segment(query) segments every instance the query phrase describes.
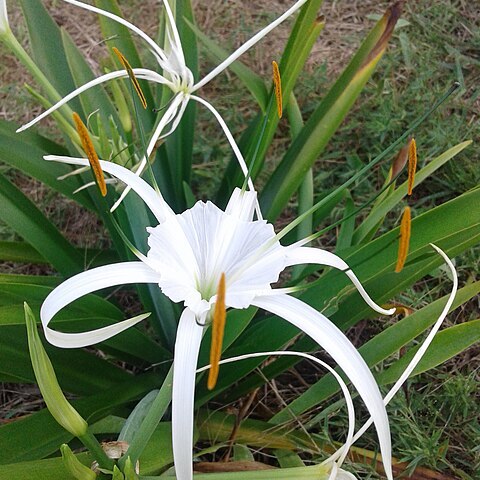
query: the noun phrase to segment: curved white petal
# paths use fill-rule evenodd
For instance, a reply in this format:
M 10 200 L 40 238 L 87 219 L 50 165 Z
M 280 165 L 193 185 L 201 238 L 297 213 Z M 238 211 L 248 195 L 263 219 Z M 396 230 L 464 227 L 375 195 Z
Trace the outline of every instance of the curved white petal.
M 74 98 L 93 87 L 117 78 L 127 78 L 129 73 L 125 70 L 121 70 L 117 71 L 111 72 L 94 79 L 80 87 L 64 97 L 58 102 L 31 121 L 17 129 L 16 133 L 19 133 L 26 130 L 67 103 Z M 156 72 L 146 69 L 133 69 L 136 76 L 141 79 L 163 84 L 169 84 L 169 82 Z
M 63 333 L 50 329 L 49 324 L 55 314 L 75 300 L 85 295 L 101 289 L 122 284 L 141 283 L 157 283 L 159 275 L 142 262 L 125 262 L 100 267 L 81 273 L 65 281 L 53 290 L 47 297 L 43 303 L 40 312 L 40 316 L 46 339 L 55 346 L 66 348 L 79 348 L 95 344 L 104 341 L 134 325 L 150 314 L 146 314 L 89 332 L 77 333 Z
M 458 279 L 454 265 L 446 254 L 439 248 L 436 245 L 430 244 L 443 258 L 447 264 L 451 272 L 453 280 L 453 284 L 451 293 L 439 317 L 421 346 L 417 351 L 407 367 L 398 380 L 397 380 L 384 399 L 384 404 L 387 405 L 403 385 L 420 361 L 433 340 L 446 317 L 454 301 L 458 287 Z M 356 442 L 372 424 L 372 419 L 370 418 L 355 435 L 352 443 Z M 342 452 L 338 451 L 327 460 L 335 460 Z
M 347 407 L 349 423 L 349 426 L 345 445 L 351 445 L 353 438 L 355 423 L 355 412 L 352 398 L 347 386 L 339 374 L 334 369 L 324 362 L 312 355 L 303 352 L 291 351 L 270 351 L 268 352 L 256 352 L 220 360 L 219 365 L 226 364 L 247 359 L 268 356 L 296 356 L 304 358 L 314 362 L 326 369 L 335 377 L 344 395 Z M 198 369 L 197 370 L 197 374 L 209 369 L 211 365 L 207 365 Z M 344 457 L 343 455 L 339 463 L 343 461 Z M 344 455 L 348 452 L 347 448 Z
M 191 480 L 193 475 L 192 458 L 193 439 L 194 409 L 195 376 L 200 345 L 203 333 L 203 328 L 197 324 L 195 317 L 192 311 L 186 308 L 180 317 L 175 345 L 173 369 L 172 402 L 172 441 L 176 478 L 184 480 Z
M 135 171 L 135 175 L 140 176 L 144 171 L 147 164 L 147 157 L 150 157 L 155 147 L 156 143 L 162 135 L 162 133 L 167 124 L 175 117 L 182 102 L 182 93 L 175 96 L 170 105 L 160 120 L 151 138 L 147 147 L 147 156 L 143 156 Z M 118 199 L 111 208 L 112 213 L 120 204 L 133 187 L 127 186 L 123 191 Z
M 256 297 L 251 304 L 266 310 L 285 319 L 303 331 L 323 347 L 338 364 L 349 378 L 361 396 L 372 418 L 376 428 L 385 469 L 388 479 L 393 480 L 391 466 L 391 445 L 389 424 L 387 415 L 383 401 L 377 385 L 367 365 L 356 349 L 339 329 L 323 315 L 305 303 L 293 297 L 287 295 L 275 297 Z
M 255 191 L 255 188 L 251 179 L 249 175 L 249 171 L 243 156 L 228 127 L 223 119 L 217 110 L 208 102 L 200 97 L 193 95 L 192 94 L 191 99 L 196 101 L 207 107 L 213 114 L 219 123 L 223 130 L 231 146 L 238 161 L 243 174 L 247 179 L 248 186 L 251 191 Z M 263 217 L 257 200 L 256 210 L 258 219 L 261 220 Z
M 93 12 L 102 15 L 115 21 L 123 25 L 134 32 L 146 41 L 155 52 L 156 52 L 166 63 L 167 59 L 164 52 L 153 39 L 148 36 L 147 34 L 137 27 L 124 19 L 112 13 L 79 1 L 77 0 L 63 0 L 66 2 L 79 7 Z
M 302 6 L 308 0 L 299 0 L 291 7 L 273 22 L 261 30 L 246 42 L 215 68 L 193 87 L 192 92 L 200 88 L 210 81 L 229 66 L 233 62 L 265 36 L 272 30 Z
M 361 283 L 345 261 L 333 253 L 318 248 L 308 247 L 300 247 L 298 248 L 288 248 L 287 253 L 287 265 L 289 266 L 303 264 L 319 264 L 329 266 L 343 271 L 350 279 L 355 286 L 362 297 L 371 308 L 379 313 L 386 315 L 391 315 L 395 313 L 396 309 L 384 309 L 378 305 L 373 301 L 365 290 Z
M 95 86 L 113 79 L 120 78 L 128 77 L 128 74 L 126 70 L 122 70 L 120 71 L 111 72 L 95 79 L 78 88 L 69 94 L 64 97 L 57 103 L 31 121 L 24 125 L 19 128 L 16 132 L 19 133 L 29 128 L 71 100 L 85 91 Z
M 160 193 L 156 191 L 146 182 L 136 174 L 125 168 L 114 163 L 101 160 L 100 163 L 102 170 L 116 177 L 134 190 L 139 195 L 155 216 L 159 222 L 163 222 L 167 218 L 175 215 L 163 198 Z M 62 156 L 50 155 L 43 158 L 48 161 L 53 161 L 75 165 L 80 165 L 89 166 L 89 160 L 81 158 Z

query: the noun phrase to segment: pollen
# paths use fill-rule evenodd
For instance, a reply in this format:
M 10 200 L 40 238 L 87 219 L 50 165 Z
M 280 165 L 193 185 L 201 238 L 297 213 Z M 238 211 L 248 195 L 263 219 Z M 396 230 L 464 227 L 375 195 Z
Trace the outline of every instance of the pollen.
M 277 108 L 278 117 L 281 118 L 283 113 L 282 88 L 280 72 L 278 65 L 276 61 L 272 61 L 273 75 L 273 79 L 275 95 Z
M 410 207 L 407 206 L 404 211 L 402 216 L 400 228 L 400 233 L 398 255 L 395 272 L 400 272 L 403 268 L 408 254 L 411 234 L 411 214 Z
M 213 390 L 217 382 L 219 371 L 219 365 L 222 349 L 226 319 L 226 309 L 225 298 L 226 286 L 225 275 L 223 272 L 218 286 L 217 295 L 217 299 L 214 312 L 212 324 L 212 337 L 210 353 L 210 368 L 207 384 L 208 390 Z
M 409 144 L 408 149 L 408 195 L 411 195 L 413 190 L 416 170 L 417 168 L 417 156 L 416 143 L 414 138 L 412 138 Z
M 105 197 L 107 193 L 107 188 L 102 169 L 100 165 L 99 159 L 92 141 L 87 128 L 78 114 L 74 112 L 73 117 L 76 129 L 81 141 L 83 150 L 84 150 L 94 174 L 95 179 L 102 195 Z
M 131 66 L 126 58 L 117 48 L 113 47 L 114 52 L 127 72 L 129 77 L 136 92 L 144 109 L 148 108 L 147 107 L 147 102 L 145 96 L 135 75 Z

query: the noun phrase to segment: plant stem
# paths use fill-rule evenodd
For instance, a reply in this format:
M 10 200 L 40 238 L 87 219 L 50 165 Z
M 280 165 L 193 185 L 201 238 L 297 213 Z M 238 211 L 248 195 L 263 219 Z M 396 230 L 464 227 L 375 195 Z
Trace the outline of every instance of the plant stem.
M 112 470 L 114 465 L 114 460 L 108 457 L 105 452 L 96 438 L 92 433 L 87 430 L 86 434 L 79 437 L 80 440 L 89 451 L 98 463 L 100 467 L 105 469 Z

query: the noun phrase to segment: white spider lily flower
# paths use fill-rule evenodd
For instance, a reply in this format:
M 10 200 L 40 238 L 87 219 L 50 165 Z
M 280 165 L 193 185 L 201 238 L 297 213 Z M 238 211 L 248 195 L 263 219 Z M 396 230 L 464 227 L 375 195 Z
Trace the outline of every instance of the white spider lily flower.
M 10 31 L 9 23 L 8 18 L 7 11 L 6 0 L 0 0 L 0 35 L 3 35 Z
M 271 285 L 278 281 L 280 273 L 288 266 L 304 263 L 321 264 L 342 270 L 346 273 L 370 307 L 381 314 L 393 314 L 395 309 L 385 310 L 372 301 L 346 263 L 334 254 L 319 249 L 301 246 L 301 242 L 285 247 L 278 242 L 272 225 L 263 220 L 254 220 L 257 192 L 235 189 L 225 210 L 221 210 L 212 203 L 199 201 L 191 208 L 180 214 L 175 214 L 157 191 L 131 171 L 113 163 L 100 161 L 102 169 L 127 184 L 143 199 L 158 221 L 158 225 L 148 228 L 148 255 L 138 254 L 140 261 L 107 265 L 83 272 L 65 281 L 51 292 L 42 305 L 40 316 L 47 340 L 57 346 L 71 348 L 88 346 L 105 340 L 137 323 L 139 318 L 131 319 L 93 331 L 73 334 L 57 332 L 49 327 L 50 320 L 63 308 L 83 295 L 104 288 L 129 283 L 156 283 L 164 294 L 174 302 L 183 302 L 184 309 L 179 322 L 174 353 L 172 404 L 173 449 L 177 478 L 191 480 L 192 473 L 193 416 L 195 377 L 199 348 L 207 319 L 215 305 L 217 287 L 221 277 L 225 274 L 226 284 L 225 304 L 227 308 L 244 308 L 256 306 L 281 317 L 299 328 L 324 348 L 343 370 L 359 393 L 371 415 L 377 431 L 388 478 L 392 479 L 390 460 L 391 456 L 390 432 L 386 411 L 377 385 L 368 367 L 355 348 L 341 331 L 322 314 L 290 294 L 294 289 L 273 289 Z M 82 166 L 88 165 L 88 159 L 54 156 L 49 156 L 44 159 Z
M 146 43 L 158 62 L 162 75 L 149 69 L 134 68 L 133 72 L 138 78 L 167 86 L 173 92 L 174 96 L 155 129 L 136 173 L 141 176 L 145 168 L 149 157 L 153 151 L 158 140 L 171 134 L 177 127 L 180 122 L 190 100 L 196 101 L 204 105 L 212 112 L 224 131 L 234 151 L 244 175 L 248 177 L 248 168 L 238 148 L 233 140 L 228 127 L 220 115 L 210 103 L 193 94 L 200 88 L 212 80 L 272 30 L 301 7 L 308 0 L 299 0 L 279 17 L 252 37 L 202 79 L 195 84 L 192 72 L 185 64 L 185 58 L 179 35 L 168 0 L 163 0 L 167 17 L 167 29 L 168 51 L 164 50 L 151 38 L 147 34 L 131 23 L 112 13 L 84 3 L 77 0 L 63 0 L 69 3 L 107 17 L 125 26 L 140 36 Z M 81 93 L 97 85 L 119 78 L 125 78 L 129 76 L 127 70 L 119 70 L 99 77 L 78 88 L 30 122 L 19 128 L 17 132 L 24 131 Z M 118 206 L 130 189 L 128 186 L 112 208 L 113 210 Z M 248 181 L 249 189 L 254 190 L 251 180 Z M 170 125 L 169 131 L 165 132 L 166 127 Z

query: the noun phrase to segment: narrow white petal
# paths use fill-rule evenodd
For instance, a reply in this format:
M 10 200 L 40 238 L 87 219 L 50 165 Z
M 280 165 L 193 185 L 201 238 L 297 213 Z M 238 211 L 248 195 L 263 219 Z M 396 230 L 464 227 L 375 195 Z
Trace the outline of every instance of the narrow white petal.
M 149 314 L 146 314 L 89 332 L 77 333 L 63 333 L 50 329 L 49 324 L 56 313 L 80 297 L 101 289 L 122 284 L 141 283 L 157 283 L 159 275 L 142 262 L 125 262 L 96 268 L 81 273 L 65 281 L 53 290 L 47 297 L 41 307 L 40 315 L 46 338 L 53 345 L 65 348 L 79 348 L 95 344 L 106 340 L 144 319 Z
M 165 61 L 167 60 L 164 52 L 153 39 L 148 36 L 147 34 L 137 27 L 124 19 L 112 13 L 87 4 L 76 0 L 63 0 L 66 2 L 82 8 L 104 16 L 113 20 L 123 25 L 134 32 L 146 41 L 155 52 Z
M 191 310 L 186 308 L 183 312 L 179 322 L 175 345 L 173 369 L 172 404 L 172 441 L 176 479 L 191 480 L 193 476 L 192 456 L 193 442 L 194 408 L 195 378 L 199 349 L 204 329 L 196 323 L 195 316 Z
M 174 216 L 174 213 L 162 197 L 160 193 L 156 192 L 150 185 L 137 175 L 124 167 L 108 161 L 99 161 L 103 171 L 108 173 L 114 176 L 126 184 L 137 193 L 151 210 L 159 222 L 163 222 L 167 217 Z M 75 165 L 80 165 L 89 166 L 89 160 L 82 158 L 50 155 L 43 158 L 48 161 L 53 161 Z
M 143 156 L 135 171 L 135 175 L 140 176 L 144 171 L 147 164 L 147 157 L 150 157 L 155 147 L 156 143 L 159 139 L 165 127 L 174 117 L 177 112 L 182 101 L 182 94 L 178 94 L 172 101 L 169 107 L 160 120 L 160 121 L 153 134 L 147 147 L 147 156 Z M 118 200 L 114 204 L 111 209 L 112 212 L 116 210 L 133 186 L 127 186 L 121 194 Z
M 185 66 L 185 60 L 182 46 L 178 30 L 176 26 L 175 19 L 169 4 L 168 0 L 163 0 L 167 14 L 168 21 L 168 25 L 173 35 L 173 39 L 176 47 L 174 51 L 176 52 L 176 57 L 184 70 Z
M 210 81 L 229 66 L 233 62 L 265 36 L 272 30 L 302 6 L 308 0 L 299 0 L 289 9 L 285 12 L 273 22 L 253 36 L 253 37 L 246 42 L 215 68 L 193 87 L 193 91 L 195 91 L 203 86 Z
M 249 176 L 248 166 L 247 166 L 243 156 L 230 131 L 228 127 L 223 119 L 219 113 L 210 103 L 198 96 L 192 95 L 191 98 L 207 107 L 213 114 L 219 123 L 223 130 L 230 144 L 239 163 L 241 169 L 245 177 L 248 178 L 247 182 L 248 186 L 251 191 L 255 191 L 255 188 L 251 179 Z M 263 218 L 261 212 L 260 207 L 257 200 L 256 210 L 258 219 L 260 220 Z
M 64 97 L 57 103 L 28 123 L 24 125 L 17 130 L 17 133 L 21 132 L 29 128 L 59 108 L 64 105 L 77 96 L 87 90 L 95 86 L 100 84 L 117 78 L 128 77 L 126 70 L 117 71 L 108 73 L 93 80 L 80 87 Z
M 458 279 L 454 265 L 445 253 L 435 245 L 431 244 L 432 247 L 443 257 L 451 272 L 453 280 L 453 284 L 451 293 L 439 317 L 421 346 L 417 351 L 408 366 L 385 397 L 384 400 L 384 404 L 387 405 L 403 385 L 423 357 L 426 351 L 430 345 L 446 317 L 454 301 L 458 287 Z M 371 417 L 355 435 L 352 442 L 356 441 L 362 436 L 372 423 Z M 330 459 L 334 459 L 338 456 L 339 452 L 336 452 Z
M 393 480 L 391 466 L 391 445 L 389 423 L 383 400 L 374 378 L 364 360 L 355 348 L 341 331 L 323 315 L 308 305 L 293 297 L 287 295 L 276 297 L 256 297 L 251 304 L 266 310 L 285 319 L 303 331 L 323 347 L 338 364 L 349 378 L 362 398 L 374 422 L 378 436 L 385 469 L 389 480 Z
M 333 253 L 318 248 L 308 247 L 301 247 L 299 248 L 289 248 L 287 251 L 287 261 L 289 266 L 301 264 L 317 264 L 329 266 L 343 271 L 350 279 L 355 286 L 362 297 L 371 308 L 379 313 L 386 315 L 391 315 L 395 313 L 396 309 L 384 309 L 378 305 L 373 301 L 365 290 L 361 283 L 345 261 Z

